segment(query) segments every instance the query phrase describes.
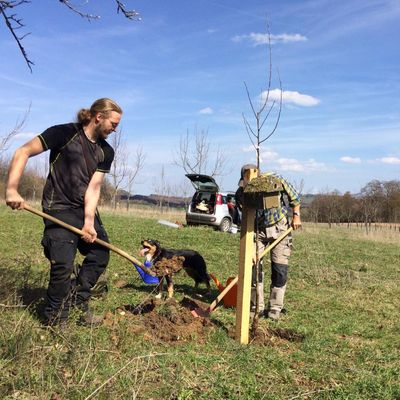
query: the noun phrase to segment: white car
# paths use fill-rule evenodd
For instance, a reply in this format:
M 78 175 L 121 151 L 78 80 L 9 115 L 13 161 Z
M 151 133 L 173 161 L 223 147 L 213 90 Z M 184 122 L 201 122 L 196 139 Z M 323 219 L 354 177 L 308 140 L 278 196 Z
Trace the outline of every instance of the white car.
M 186 177 L 191 180 L 193 185 L 196 190 L 186 213 L 186 221 L 187 225 L 200 225 L 200 224 L 213 226 L 224 232 L 230 231 L 233 223 L 233 213 L 229 211 L 228 204 L 229 201 L 235 203 L 235 192 L 220 192 L 217 184 L 213 178 L 207 175 L 197 174 L 186 174 Z

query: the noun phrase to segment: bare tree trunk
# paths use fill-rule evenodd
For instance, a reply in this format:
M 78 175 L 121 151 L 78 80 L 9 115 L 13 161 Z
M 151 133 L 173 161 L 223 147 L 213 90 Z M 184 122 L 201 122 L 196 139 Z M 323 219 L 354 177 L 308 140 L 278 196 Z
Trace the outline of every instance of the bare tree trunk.
M 132 166 L 128 166 L 127 171 L 128 169 L 127 180 L 127 193 L 128 191 L 126 206 L 127 210 L 129 210 L 131 193 L 133 189 L 133 185 L 139 172 L 143 169 L 145 158 L 142 147 L 138 147 L 136 150 L 136 154 L 135 159 Z
M 110 174 L 111 182 L 113 186 L 112 205 L 114 209 L 116 209 L 118 200 L 119 189 L 122 183 L 127 175 L 127 165 L 126 160 L 127 156 L 126 151 L 126 146 L 122 138 L 122 129 L 114 133 L 111 137 L 111 144 L 114 150 L 114 160 L 112 164 Z

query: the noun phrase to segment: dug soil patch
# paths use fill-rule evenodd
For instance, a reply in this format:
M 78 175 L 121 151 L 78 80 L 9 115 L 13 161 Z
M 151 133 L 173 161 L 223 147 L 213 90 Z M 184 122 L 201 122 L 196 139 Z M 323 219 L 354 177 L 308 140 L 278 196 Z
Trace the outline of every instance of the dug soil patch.
M 103 324 L 115 329 L 122 320 L 129 320 L 130 330 L 135 334 L 143 334 L 145 340 L 150 340 L 155 342 L 174 343 L 195 340 L 198 342 L 204 342 L 209 332 L 215 329 L 215 324 L 208 318 L 194 317 L 190 311 L 198 307 L 206 309 L 208 305 L 203 303 L 186 298 L 184 298 L 181 302 L 171 299 L 164 300 L 150 299 L 138 305 L 125 305 L 118 308 L 115 314 L 111 313 L 106 314 Z
M 278 345 L 283 342 L 302 342 L 306 336 L 302 334 L 290 329 L 265 327 L 263 326 L 258 326 L 255 332 L 251 332 L 250 337 L 250 343 L 258 345 L 267 346 L 271 346 Z

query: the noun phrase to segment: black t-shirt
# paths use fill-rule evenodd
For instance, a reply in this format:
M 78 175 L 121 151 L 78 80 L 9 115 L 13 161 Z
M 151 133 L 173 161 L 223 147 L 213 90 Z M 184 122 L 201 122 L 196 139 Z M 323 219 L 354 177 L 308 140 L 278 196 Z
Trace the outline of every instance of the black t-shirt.
M 94 173 L 98 171 L 106 173 L 109 172 L 114 156 L 114 150 L 105 140 L 100 139 L 95 143 L 91 142 L 85 135 L 81 124 L 68 123 L 70 124 L 57 125 L 49 128 L 38 136 L 45 150 L 50 150 L 50 171 L 44 188 L 42 202 L 42 207 L 49 210 L 54 209 L 62 210 L 64 209 L 84 207 L 84 196 L 90 181 Z

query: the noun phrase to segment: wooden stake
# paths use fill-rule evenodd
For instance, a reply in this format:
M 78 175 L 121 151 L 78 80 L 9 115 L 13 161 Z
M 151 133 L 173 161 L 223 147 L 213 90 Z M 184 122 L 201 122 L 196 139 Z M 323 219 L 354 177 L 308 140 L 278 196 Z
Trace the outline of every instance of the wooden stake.
M 254 247 L 254 225 L 256 209 L 247 205 L 244 200 L 242 215 L 239 262 L 238 285 L 237 301 L 236 324 L 236 332 L 235 336 L 236 340 L 242 344 L 248 344 L 249 340 L 250 307 L 251 291 L 252 270 Z M 257 169 L 250 169 L 249 181 L 257 176 Z

